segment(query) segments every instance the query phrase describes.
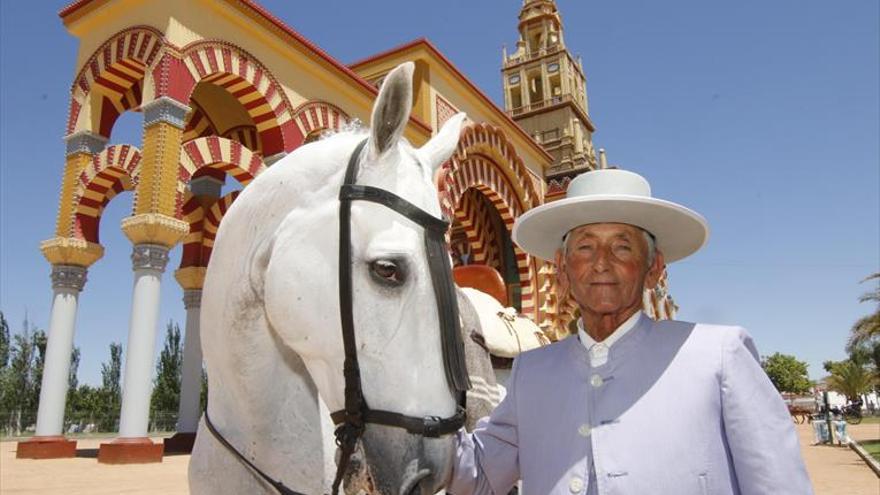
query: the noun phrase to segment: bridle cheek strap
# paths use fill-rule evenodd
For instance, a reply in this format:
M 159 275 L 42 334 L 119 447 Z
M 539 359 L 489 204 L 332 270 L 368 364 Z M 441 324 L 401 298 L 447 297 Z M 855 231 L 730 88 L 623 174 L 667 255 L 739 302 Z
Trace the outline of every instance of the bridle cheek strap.
M 463 426 L 465 419 L 465 393 L 470 387 L 466 366 L 457 305 L 445 237 L 449 223 L 434 216 L 391 192 L 378 188 L 356 184 L 359 158 L 367 140 L 363 140 L 355 149 L 350 158 L 339 196 L 339 292 L 340 316 L 345 357 L 343 368 L 345 383 L 345 408 L 330 415 L 336 425 L 336 441 L 341 450 L 341 457 L 331 493 L 337 493 L 355 446 L 367 423 L 402 428 L 413 434 L 429 437 L 437 437 L 453 433 Z M 357 352 L 353 313 L 353 286 L 351 236 L 351 203 L 358 200 L 367 201 L 385 206 L 424 228 L 425 247 L 437 306 L 445 373 L 450 389 L 458 398 L 456 413 L 452 417 L 444 418 L 432 416 L 419 418 L 393 412 L 369 409 L 363 394 Z

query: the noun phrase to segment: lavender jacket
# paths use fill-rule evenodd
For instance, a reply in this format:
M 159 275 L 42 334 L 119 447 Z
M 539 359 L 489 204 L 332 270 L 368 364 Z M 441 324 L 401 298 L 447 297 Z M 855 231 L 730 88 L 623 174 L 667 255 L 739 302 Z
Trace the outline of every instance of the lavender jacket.
M 655 322 L 643 315 L 636 326 L 611 347 L 607 364 L 592 368 L 585 347 L 573 336 L 552 345 L 522 354 L 515 362 L 508 385 L 508 395 L 489 417 L 481 419 L 472 435 L 459 431 L 457 459 L 448 493 L 456 495 L 479 494 L 506 494 L 520 478 L 524 494 L 774 494 L 812 494 L 793 424 L 781 398 L 761 368 L 753 341 L 743 328 L 665 321 Z

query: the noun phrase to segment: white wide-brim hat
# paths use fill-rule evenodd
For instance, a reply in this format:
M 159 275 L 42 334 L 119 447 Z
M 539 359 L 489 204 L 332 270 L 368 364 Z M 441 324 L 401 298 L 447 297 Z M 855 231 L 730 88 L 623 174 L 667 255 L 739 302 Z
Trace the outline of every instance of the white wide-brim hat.
M 572 180 L 567 191 L 566 198 L 539 206 L 528 211 L 519 217 L 514 224 L 512 235 L 514 242 L 527 252 L 545 260 L 553 260 L 565 234 L 579 226 L 598 223 L 622 223 L 642 228 L 652 234 L 667 263 L 682 259 L 696 252 L 707 242 L 709 233 L 708 224 L 704 217 L 692 210 L 676 203 L 652 197 L 649 183 L 641 176 L 633 172 L 616 169 L 602 169 L 584 173 Z

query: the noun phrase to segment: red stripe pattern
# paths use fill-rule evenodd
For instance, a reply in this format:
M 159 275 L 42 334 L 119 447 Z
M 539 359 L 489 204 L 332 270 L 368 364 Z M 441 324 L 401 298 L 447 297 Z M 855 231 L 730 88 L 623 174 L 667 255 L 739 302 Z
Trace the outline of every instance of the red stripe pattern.
M 460 212 L 463 198 L 469 189 L 476 189 L 489 201 L 501 218 L 504 227 L 510 234 L 514 222 L 523 212 L 543 202 L 542 192 L 512 145 L 506 138 L 502 131 L 490 124 L 471 124 L 463 130 L 458 147 L 449 162 L 442 167 L 438 180 L 438 187 L 442 210 L 448 216 L 454 216 L 462 225 L 466 222 L 475 223 L 486 222 L 477 217 L 473 207 Z M 514 245 L 514 250 L 522 291 L 522 312 L 539 321 L 537 299 L 539 261 L 533 258 Z M 490 253 L 486 252 L 489 241 L 483 233 L 483 239 L 469 235 L 469 242 L 476 261 L 478 253 L 485 261 Z M 494 243 L 498 245 L 497 233 Z M 485 231 L 487 227 L 477 227 Z
M 162 33 L 150 27 L 139 26 L 124 30 L 114 35 L 97 50 L 83 66 L 76 78 L 71 89 L 71 101 L 67 127 L 68 134 L 85 129 L 91 130 L 91 123 L 84 123 L 77 125 L 82 107 L 89 104 L 89 92 L 98 91 L 102 97 L 96 100 L 101 105 L 100 109 L 93 109 L 93 113 L 99 116 L 97 132 L 107 138 L 118 115 L 141 104 L 144 77 L 148 68 L 155 62 L 166 44 Z
M 184 49 L 184 62 L 194 82 L 187 99 L 198 82 L 210 83 L 222 87 L 239 101 L 252 119 L 258 136 L 262 152 L 268 156 L 292 149 L 298 144 L 294 129 L 292 108 L 283 90 L 274 78 L 255 58 L 238 47 L 225 42 L 212 41 L 193 43 Z
M 310 142 L 319 138 L 324 131 L 338 131 L 344 126 L 348 124 L 351 120 L 348 114 L 333 104 L 322 101 L 311 101 L 303 104 L 294 111 L 294 121 L 299 131 L 305 138 L 304 142 Z
M 74 236 L 99 244 L 99 227 L 100 217 L 107 204 L 120 192 L 132 189 L 136 186 L 140 170 L 141 152 L 136 147 L 129 145 L 111 145 L 94 157 L 90 165 L 80 174 L 74 199 L 75 206 Z
M 260 155 L 247 148 L 240 142 L 215 136 L 209 136 L 192 140 L 184 143 L 181 149 L 180 164 L 178 176 L 178 218 L 182 217 L 186 194 L 186 186 L 196 171 L 204 167 L 212 168 L 229 174 L 245 187 L 255 177 L 264 171 L 266 167 Z

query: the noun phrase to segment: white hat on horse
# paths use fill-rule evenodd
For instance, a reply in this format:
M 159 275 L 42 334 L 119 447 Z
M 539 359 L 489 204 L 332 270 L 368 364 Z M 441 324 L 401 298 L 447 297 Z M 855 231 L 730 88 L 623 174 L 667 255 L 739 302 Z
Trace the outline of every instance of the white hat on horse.
M 512 238 L 526 252 L 547 260 L 552 260 L 557 250 L 561 248 L 563 237 L 571 230 L 582 225 L 598 223 L 622 223 L 639 227 L 653 235 L 667 263 L 680 260 L 698 251 L 707 242 L 709 231 L 707 222 L 703 216 L 688 208 L 672 202 L 652 197 L 650 185 L 646 179 L 633 172 L 616 169 L 601 169 L 582 174 L 571 181 L 565 198 L 529 210 L 515 222 Z

